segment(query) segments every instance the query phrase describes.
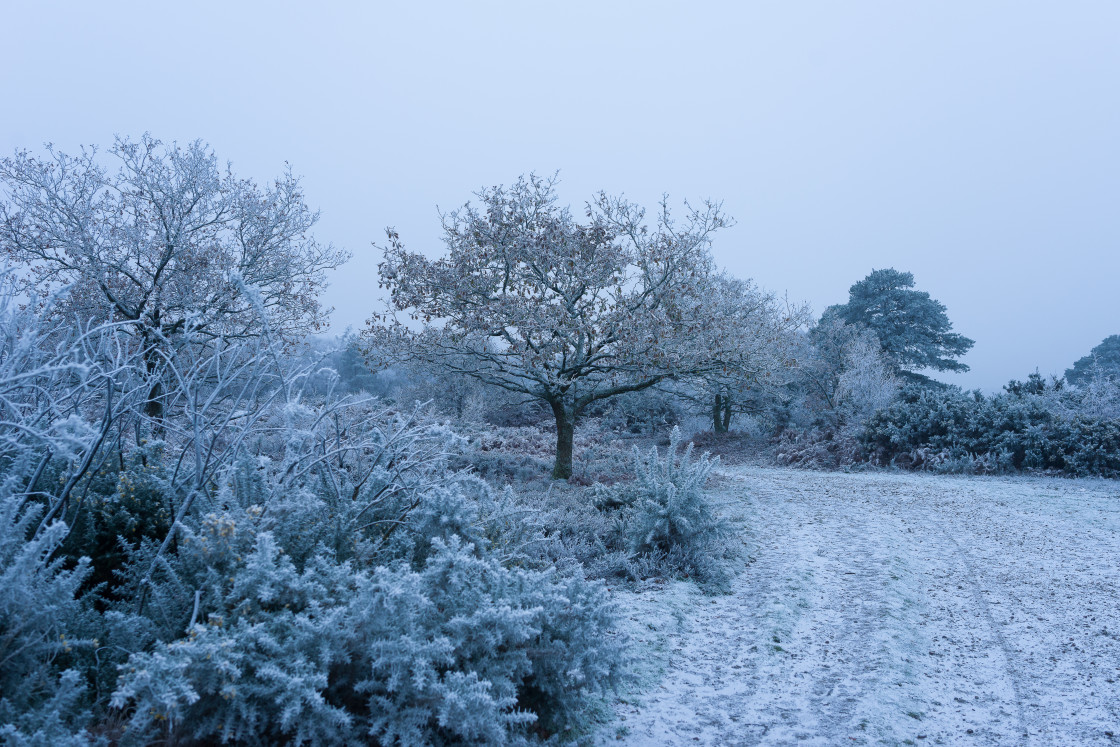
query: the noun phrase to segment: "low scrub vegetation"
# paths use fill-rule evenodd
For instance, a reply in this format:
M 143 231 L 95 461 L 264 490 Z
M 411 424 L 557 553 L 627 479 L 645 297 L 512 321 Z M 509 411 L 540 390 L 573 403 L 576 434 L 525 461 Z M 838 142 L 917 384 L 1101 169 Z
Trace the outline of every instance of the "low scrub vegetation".
M 1035 373 L 1024 382 L 1012 381 L 1001 394 L 988 396 L 978 391 L 966 392 L 956 387 L 918 383 L 907 385 L 890 402 L 850 428 L 820 427 L 784 430 L 772 449 L 778 464 L 825 469 L 887 467 L 948 473 L 989 474 L 1022 471 L 1070 476 L 1120 477 L 1120 385 L 1111 381 L 1090 382 L 1076 388 L 1057 380 L 1046 382 Z
M 189 423 L 197 411 L 166 418 L 162 440 L 150 435 L 151 422 L 132 421 L 150 436 L 96 454 L 95 468 L 82 472 L 82 431 L 27 440 L 10 431 L 2 472 L 8 490 L 0 510 L 0 631 L 4 662 L 0 716 L 9 743 L 292 742 L 504 743 L 518 736 L 570 733 L 585 721 L 590 695 L 615 686 L 624 674 L 624 643 L 611 633 L 615 614 L 604 587 L 574 571 L 533 566 L 502 518 L 505 507 L 485 483 L 448 465 L 462 439 L 420 411 L 402 411 L 359 399 L 302 403 L 292 378 L 278 373 L 275 384 L 283 395 L 253 412 L 254 425 L 210 430 L 216 441 L 198 444 Z M 207 385 L 236 391 L 247 383 L 236 376 Z M 202 446 L 220 459 L 196 461 Z
M 627 549 L 634 556 L 652 567 L 658 567 L 667 575 L 691 577 L 701 582 L 719 583 L 725 580 L 726 572 L 722 562 L 730 553 L 726 544 L 730 528 L 717 514 L 705 489 L 710 473 L 719 462 L 705 454 L 693 461 L 691 443 L 681 451 L 682 439 L 679 429 L 674 428 L 664 456 L 654 447 L 644 455 L 635 446 L 634 457 L 636 480 L 608 491 L 606 503 L 620 506 L 619 528 Z
M 1089 387 L 1074 389 L 1045 383 L 1038 375 L 1025 382 L 1012 382 L 1002 394 L 988 397 L 977 392 L 966 393 L 954 388 L 937 389 L 911 386 L 894 402 L 870 418 L 861 439 L 871 461 L 907 468 L 949 472 L 999 472 L 1022 470 L 1059 473 L 1074 476 L 1120 477 L 1120 420 L 1108 410 L 1120 410 L 1120 387 L 1094 392 Z

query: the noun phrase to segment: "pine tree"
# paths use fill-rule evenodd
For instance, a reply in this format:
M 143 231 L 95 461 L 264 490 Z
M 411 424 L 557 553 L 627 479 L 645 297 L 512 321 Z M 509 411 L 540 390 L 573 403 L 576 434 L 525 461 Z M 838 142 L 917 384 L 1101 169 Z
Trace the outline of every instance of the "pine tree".
M 1120 378 L 1120 335 L 1111 335 L 1091 350 L 1089 354 L 1076 361 L 1071 368 L 1065 372 L 1065 379 L 1071 383 L 1080 385 L 1088 383 L 1094 378 L 1094 374 L 1098 373 L 1105 378 Z
M 898 370 L 911 372 L 926 369 L 961 372 L 969 371 L 969 367 L 957 360 L 972 348 L 974 341 L 953 331 L 944 305 L 925 292 L 914 290 L 914 274 L 889 268 L 871 272 L 867 277 L 851 286 L 848 303 L 827 308 L 821 319 L 836 318 L 848 324 L 858 325 L 871 330 L 878 337 L 883 351 Z

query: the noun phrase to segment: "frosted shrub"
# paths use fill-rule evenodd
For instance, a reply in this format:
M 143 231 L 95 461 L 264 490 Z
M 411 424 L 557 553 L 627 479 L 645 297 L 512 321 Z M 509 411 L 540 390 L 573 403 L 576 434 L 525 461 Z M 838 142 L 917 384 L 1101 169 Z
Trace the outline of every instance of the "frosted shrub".
M 84 628 L 83 609 L 74 596 L 90 570 L 87 558 L 68 571 L 52 554 L 65 538 L 67 526 L 55 521 L 28 541 L 28 537 L 43 514 L 39 504 L 24 505 L 20 497 L 8 494 L 0 498 L 0 735 L 6 743 L 51 744 L 84 743 L 85 737 L 73 734 L 89 718 L 83 707 L 85 684 L 76 670 L 63 668 L 74 664 L 78 654 L 93 647 L 93 643 L 74 634 Z
M 88 723 L 91 719 L 88 703 L 86 684 L 79 670 L 71 668 L 64 671 L 49 688 L 49 697 L 31 708 L 13 709 L 10 700 L 0 707 L 0 742 L 9 747 L 84 747 L 109 744 L 108 740 L 92 736 L 82 725 Z
M 346 739 L 352 718 L 342 709 L 323 698 L 330 664 L 337 654 L 344 609 L 338 597 L 356 591 L 344 567 L 315 562 L 300 574 L 267 532 L 258 535 L 252 549 L 239 561 L 226 555 L 245 539 L 229 518 L 213 521 L 217 530 L 210 538 L 216 546 L 194 536 L 183 554 L 201 561 L 209 555 L 214 573 L 206 587 L 205 618 L 183 626 L 187 636 L 157 644 L 151 651 L 132 655 L 122 669 L 122 675 L 112 701 L 115 707 L 134 705 L 127 732 L 143 741 L 164 734 L 174 739 L 228 741 L 263 744 L 287 738 L 295 742 Z M 232 574 L 218 579 L 217 572 Z
M 262 416 L 255 436 L 216 467 L 190 512 L 178 507 L 176 542 L 162 547 L 169 517 L 148 522 L 145 512 L 163 511 L 162 492 L 172 474 L 163 445 L 136 450 L 118 468 L 98 470 L 83 483 L 79 532 L 57 521 L 37 531 L 45 508 L 22 494 L 36 460 L 4 464 L 5 495 L 0 512 L 0 652 L 4 659 L 0 733 L 12 744 L 80 744 L 90 740 L 85 727 L 123 744 L 171 742 L 452 744 L 516 742 L 539 734 L 578 734 L 592 699 L 624 675 L 623 641 L 611 634 L 615 612 L 601 583 L 587 583 L 571 566 L 566 573 L 525 562 L 524 546 L 538 539 L 539 520 L 493 496 L 482 480 L 447 469 L 456 437 L 420 412 L 405 413 L 363 405 L 350 409 L 280 405 Z M 80 596 L 91 570 L 83 554 L 103 553 L 115 530 L 122 534 L 100 570 L 105 583 Z M 70 556 L 58 554 L 69 531 Z
M 682 454 L 677 454 L 682 438 L 679 428 L 673 428 L 667 453 L 662 457 L 654 446 L 645 456 L 635 448 L 634 457 L 636 481 L 620 490 L 630 504 L 620 527 L 630 554 L 658 559 L 667 571 L 695 576 L 702 581 L 718 581 L 724 577 L 721 560 L 728 550 L 724 542 L 729 530 L 725 521 L 718 517 L 705 491 L 705 485 L 718 460 L 709 458 L 708 453 L 692 460 L 693 444 L 689 444 Z
M 206 537 L 191 536 L 182 554 L 198 564 L 192 575 L 205 580 L 205 616 L 189 626 L 187 635 L 128 659 L 113 703 L 132 712 L 128 732 L 154 738 L 251 743 L 302 742 L 325 744 L 374 740 L 387 744 L 505 743 L 530 726 L 559 731 L 579 724 L 587 696 L 614 685 L 621 674 L 621 644 L 605 633 L 613 623 L 613 609 L 602 586 L 547 572 L 507 569 L 481 547 L 458 537 L 431 539 L 429 553 L 415 570 L 409 562 L 365 570 L 321 554 L 299 571 L 267 532 L 256 534 L 251 550 L 243 549 L 254 530 L 228 517 L 213 517 Z
M 368 693 L 369 733 L 384 741 L 406 744 L 503 743 L 527 725 L 558 733 L 579 725 L 587 696 L 616 684 L 620 670 L 620 648 L 606 632 L 613 623 L 613 609 L 601 584 L 584 582 L 576 576 L 558 577 L 554 573 L 506 569 L 457 537 L 446 543 L 438 539 L 421 572 L 381 570 L 374 580 L 377 594 L 365 595 L 357 624 L 355 660 L 369 663 L 355 686 L 356 692 Z
M 1010 382 L 1005 393 L 988 397 L 979 392 L 966 393 L 954 387 L 941 389 L 913 386 L 903 389 L 898 399 L 872 417 L 860 439 L 875 461 L 904 468 L 956 472 L 1003 472 L 1017 470 L 1056 472 L 1076 476 L 1120 477 L 1120 421 L 1102 410 L 1099 393 L 1090 389 L 1066 390 L 1058 384 L 1050 385 L 1035 373 L 1024 382 Z
M 514 532 L 502 528 L 510 519 L 482 481 L 454 469 L 448 459 L 463 441 L 420 407 L 401 411 L 370 400 L 336 398 L 337 375 L 290 359 L 268 335 L 245 342 L 191 338 L 161 358 L 165 376 L 157 400 L 131 339 L 115 326 L 44 330 L 33 314 L 14 315 L 6 305 L 0 276 L 0 739 L 10 744 L 292 743 L 510 743 L 541 735 L 576 736 L 591 700 L 623 675 L 623 642 L 611 633 L 615 612 L 602 584 L 585 582 L 573 563 L 563 573 L 529 561 L 523 548 L 537 538 L 539 519 L 519 516 Z
M 521 556 L 499 524 L 503 506 L 481 480 L 444 471 L 445 432 L 421 420 L 378 412 L 350 435 L 357 442 L 382 444 L 342 456 L 337 438 L 324 461 L 316 462 L 316 418 L 303 425 L 303 437 L 285 436 L 289 458 L 295 449 L 303 479 L 285 482 L 290 495 L 270 493 L 293 472 L 281 462 L 242 458 L 227 472 L 213 504 L 226 508 L 196 518 L 183 527 L 179 548 L 154 576 L 146 614 L 158 623 L 161 641 L 125 661 L 112 703 L 129 715 L 128 733 L 138 740 L 333 743 L 372 741 L 385 744 L 508 743 L 532 733 L 567 733 L 584 721 L 589 697 L 613 686 L 623 674 L 623 642 L 609 634 L 615 614 L 604 587 L 572 573 L 512 567 Z

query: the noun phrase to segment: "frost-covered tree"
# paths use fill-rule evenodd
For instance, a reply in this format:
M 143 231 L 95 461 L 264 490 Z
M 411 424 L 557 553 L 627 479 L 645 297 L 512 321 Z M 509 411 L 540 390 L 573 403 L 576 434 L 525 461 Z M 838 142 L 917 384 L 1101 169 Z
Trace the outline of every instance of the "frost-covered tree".
M 294 355 L 268 324 L 264 295 L 237 277 L 236 288 L 263 321 L 254 337 L 215 336 L 188 324 L 160 354 L 166 411 L 157 437 L 139 427 L 148 396 L 144 353 L 132 335 L 138 320 L 68 322 L 80 304 L 67 305 L 74 285 L 37 304 L 25 304 L 15 271 L 0 274 L 0 740 L 5 744 L 296 743 L 519 744 L 532 734 L 572 734 L 586 723 L 588 701 L 619 682 L 625 660 L 608 591 L 572 570 L 528 568 L 524 547 L 545 537 L 505 531 L 502 510 L 482 480 L 452 470 L 448 459 L 461 441 L 420 407 L 409 413 L 359 397 L 340 397 L 341 379 L 318 361 Z
M 843 423 L 850 428 L 860 428 L 878 411 L 888 406 L 899 391 L 900 383 L 890 369 L 889 363 L 881 352 L 874 336 L 866 333 L 855 337 L 846 345 L 844 367 L 837 380 L 835 398 Z
M 944 305 L 925 292 L 914 290 L 914 274 L 890 268 L 872 271 L 867 277 L 851 286 L 848 303 L 829 307 L 821 317 L 825 319 L 835 318 L 847 324 L 865 327 L 876 335 L 883 351 L 898 370 L 912 372 L 924 369 L 961 372 L 968 371 L 968 366 L 958 361 L 974 344 L 973 340 L 953 332 Z
M 809 313 L 807 307 L 795 305 L 757 287 L 752 281 L 739 279 L 722 273 L 710 279 L 703 302 L 707 321 L 697 332 L 707 360 L 689 380 L 686 386 L 675 389 L 677 394 L 701 406 L 712 418 L 713 430 L 718 433 L 729 431 L 733 413 L 756 413 L 786 385 L 794 368 L 798 342 L 797 330 L 808 321 Z
M 373 347 L 394 349 L 505 390 L 547 403 L 554 414 L 557 432 L 553 477 L 563 479 L 571 476 L 574 426 L 589 404 L 703 369 L 709 365 L 702 331 L 713 322 L 704 312 L 703 298 L 710 270 L 708 247 L 713 232 L 727 223 L 718 205 L 708 202 L 675 221 L 664 201 L 653 225 L 646 223 L 644 210 L 622 199 L 600 194 L 586 207 L 587 221 L 582 223 L 556 201 L 555 180 L 529 176 L 508 188 L 498 187 L 478 193 L 479 204 L 468 204 L 442 218 L 447 256 L 434 260 L 407 250 L 391 228 L 380 269 L 381 285 L 389 289 L 391 312 L 373 317 L 365 334 Z M 392 312 L 403 312 L 424 327 L 419 333 Z
M 1120 378 L 1120 335 L 1111 335 L 1105 339 L 1091 350 L 1089 354 L 1079 359 L 1065 373 L 1066 380 L 1073 384 L 1084 385 L 1092 381 L 1095 377 L 1114 378 Z
M 73 157 L 49 147 L 43 159 L 23 150 L 0 161 L 0 252 L 29 271 L 22 274 L 27 292 L 43 297 L 67 285 L 70 290 L 54 311 L 67 319 L 127 322 L 138 347 L 144 351 L 151 386 L 148 409 L 152 416 L 162 416 L 162 352 L 179 344 L 189 331 L 195 340 L 256 336 L 267 323 L 274 335 L 293 341 L 324 323 L 326 311 L 317 301 L 328 271 L 346 261 L 347 253 L 317 242 L 309 233 L 319 216 L 306 205 L 298 179 L 288 171 L 265 188 L 234 175 L 202 142 L 167 147 L 146 134 L 138 142 L 118 138 L 104 160 L 92 146 Z M 241 289 L 252 286 L 259 297 L 251 300 Z
M 800 350 L 796 353 L 797 367 L 793 388 L 797 393 L 797 406 L 810 421 L 818 425 L 834 426 L 860 424 L 877 409 L 886 405 L 897 391 L 898 381 L 892 363 L 882 351 L 879 341 L 872 331 L 858 325 L 845 324 L 834 316 L 826 315 L 819 320 L 802 339 Z

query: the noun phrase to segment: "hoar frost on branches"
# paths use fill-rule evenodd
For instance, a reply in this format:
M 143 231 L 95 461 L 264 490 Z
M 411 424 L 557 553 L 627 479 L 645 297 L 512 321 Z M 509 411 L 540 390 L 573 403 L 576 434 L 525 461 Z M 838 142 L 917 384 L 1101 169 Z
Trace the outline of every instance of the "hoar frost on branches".
M 148 412 L 156 418 L 163 414 L 164 360 L 168 351 L 179 348 L 188 333 L 196 340 L 257 336 L 266 324 L 276 336 L 290 342 L 320 327 L 327 314 L 317 300 L 329 271 L 346 261 L 348 253 L 317 242 L 309 233 L 319 216 L 307 207 L 298 180 L 288 171 L 264 189 L 221 168 L 214 154 L 202 142 L 167 147 L 146 134 L 137 142 L 119 138 L 107 152 L 118 168 L 107 172 L 93 147 L 73 157 L 47 147 L 48 156 L 40 159 L 23 150 L 0 162 L 0 253 L 28 268 L 23 291 L 40 298 L 65 286 L 70 290 L 53 311 L 67 319 L 126 322 L 136 345 L 143 350 L 149 383 Z M 240 290 L 252 286 L 265 315 Z
M 709 279 L 703 308 L 708 322 L 698 330 L 700 347 L 704 352 L 704 364 L 693 373 L 685 376 L 685 385 L 674 389 L 674 393 L 702 407 L 710 415 L 714 432 L 728 432 L 735 413 L 757 413 L 770 401 L 780 400 L 796 366 L 799 341 L 798 332 L 809 319 L 808 307 L 791 303 L 759 288 L 752 282 L 720 273 Z
M 708 249 L 713 232 L 728 224 L 718 205 L 706 201 L 699 209 L 689 208 L 683 221 L 674 220 L 664 200 L 652 226 L 646 223 L 644 210 L 622 199 L 600 193 L 586 208 L 586 224 L 557 204 L 556 180 L 530 176 L 507 188 L 497 187 L 477 193 L 479 202 L 442 216 L 447 256 L 434 261 L 406 249 L 392 229 L 380 268 L 381 285 L 390 291 L 390 312 L 373 317 L 365 334 L 371 350 L 389 350 L 549 404 L 557 427 L 554 479 L 571 477 L 573 434 L 577 421 L 591 403 L 711 367 L 704 335 L 715 323 L 702 303 L 712 269 Z M 395 316 L 399 311 L 425 326 L 419 333 Z
M 446 458 L 457 437 L 419 411 L 402 412 L 365 399 L 339 399 L 332 388 L 308 397 L 308 382 L 331 377 L 316 364 L 293 359 L 264 319 L 257 337 L 208 340 L 187 329 L 178 348 L 162 351 L 166 387 L 160 439 L 148 439 L 144 353 L 128 334 L 136 321 L 72 324 L 15 304 L 13 284 L 0 282 L 0 676 L 0 739 L 13 744 L 174 743 L 516 743 L 530 731 L 562 732 L 586 719 L 586 698 L 618 682 L 624 658 L 607 590 L 574 574 L 517 568 L 503 539 L 487 529 L 494 502 L 482 481 L 450 471 Z M 244 297 L 257 302 L 263 296 L 248 286 Z
M 67 433 L 65 450 L 54 430 L 20 427 L 56 418 L 58 411 L 14 407 L 0 465 L 0 657 L 3 661 L 0 734 L 13 743 L 90 743 L 93 729 L 126 743 L 230 741 L 240 743 L 510 743 L 532 730 L 563 731 L 585 719 L 586 698 L 616 683 L 623 671 L 621 641 L 609 634 L 615 615 L 605 587 L 572 574 L 517 568 L 493 544 L 490 515 L 496 505 L 483 482 L 448 470 L 447 456 L 457 437 L 419 412 L 399 412 L 364 400 L 304 399 L 300 387 L 314 371 L 290 367 L 268 336 L 211 351 L 190 348 L 174 360 L 175 402 L 163 442 L 151 446 L 101 438 L 94 427 Z M 51 378 L 52 351 L 30 346 L 45 356 L 0 355 L 0 372 L 38 382 L 63 412 L 76 400 L 79 413 L 100 413 L 68 390 L 89 379 L 95 395 L 106 365 L 81 356 L 65 371 L 80 375 Z M 3 352 L 17 353 L 28 333 L 5 329 Z M 145 525 L 143 519 L 171 502 L 173 516 Z M 136 414 L 124 412 L 106 420 L 111 431 Z M 34 314 L 14 314 L 0 319 L 35 325 Z M 107 370 L 124 386 L 133 368 Z M 78 486 L 68 503 L 57 492 L 73 482 Z M 39 464 L 47 464 L 50 479 L 36 485 Z M 143 397 L 114 399 L 140 409 Z M 106 539 L 118 550 L 102 552 Z

